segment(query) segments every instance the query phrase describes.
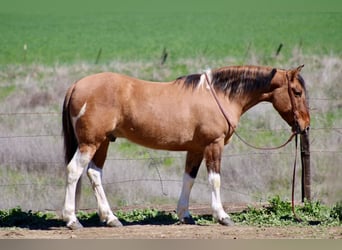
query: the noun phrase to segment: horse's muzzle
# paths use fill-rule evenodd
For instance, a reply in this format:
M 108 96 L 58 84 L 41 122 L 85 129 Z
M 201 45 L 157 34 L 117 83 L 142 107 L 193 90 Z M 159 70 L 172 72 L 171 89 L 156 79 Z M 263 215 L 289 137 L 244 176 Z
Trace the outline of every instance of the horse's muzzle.
M 305 135 L 308 134 L 309 130 L 310 130 L 310 126 L 305 127 L 304 130 L 300 133 L 303 134 Z
M 303 135 L 308 134 L 310 127 L 309 125 L 307 126 L 302 130 L 298 122 L 295 122 L 292 128 L 292 131 L 297 134 L 301 134 Z

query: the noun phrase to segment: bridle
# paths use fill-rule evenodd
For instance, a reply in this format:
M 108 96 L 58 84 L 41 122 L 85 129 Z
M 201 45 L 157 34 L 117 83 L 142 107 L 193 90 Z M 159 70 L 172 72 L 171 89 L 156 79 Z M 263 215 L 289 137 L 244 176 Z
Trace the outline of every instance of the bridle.
M 290 87 L 290 81 L 288 75 L 286 73 L 286 77 L 288 85 L 288 92 L 290 97 L 292 109 L 292 113 L 294 114 L 294 126 L 292 130 L 292 134 L 290 136 L 287 141 L 280 145 L 275 147 L 261 147 L 253 145 L 249 143 L 243 138 L 239 135 L 230 121 L 228 115 L 225 111 L 218 98 L 212 83 L 209 80 L 207 73 L 205 72 L 204 74 L 207 82 L 209 86 L 210 91 L 227 123 L 228 125 L 228 135 L 231 129 L 233 132 L 243 143 L 252 148 L 260 150 L 274 150 L 279 149 L 284 147 L 296 136 L 300 133 L 296 107 L 293 94 Z
M 303 221 L 296 215 L 294 207 L 294 195 L 295 177 L 297 161 L 298 141 L 298 134 L 300 133 L 300 129 L 298 121 L 298 113 L 293 92 L 291 90 L 290 83 L 290 79 L 287 71 L 286 73 L 286 77 L 288 88 L 288 92 L 290 99 L 292 110 L 294 117 L 294 124 L 292 129 L 292 133 L 286 142 L 278 146 L 274 147 L 260 147 L 253 145 L 249 143 L 239 135 L 230 121 L 228 116 L 220 102 L 215 91 L 213 84 L 209 79 L 207 74 L 208 73 L 204 72 L 205 77 L 207 82 L 209 86 L 210 91 L 218 106 L 228 125 L 228 135 L 232 129 L 232 131 L 239 139 L 241 141 L 248 146 L 255 149 L 262 150 L 274 150 L 279 149 L 285 147 L 295 136 L 295 156 L 293 168 L 292 189 L 292 193 L 291 197 L 292 203 L 292 211 L 295 218 L 298 222 Z

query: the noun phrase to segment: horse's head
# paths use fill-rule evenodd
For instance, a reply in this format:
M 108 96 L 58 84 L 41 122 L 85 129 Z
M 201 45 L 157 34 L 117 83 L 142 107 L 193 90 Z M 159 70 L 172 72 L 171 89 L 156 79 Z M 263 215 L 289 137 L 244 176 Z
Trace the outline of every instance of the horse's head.
M 310 118 L 309 111 L 306 98 L 307 96 L 304 79 L 299 74 L 304 65 L 302 65 L 297 68 L 289 70 L 283 71 L 279 71 L 280 74 L 276 74 L 272 80 L 271 84 L 273 91 L 272 98 L 272 102 L 274 107 L 279 113 L 286 122 L 291 126 L 293 131 L 300 133 L 305 133 L 308 131 L 310 123 Z

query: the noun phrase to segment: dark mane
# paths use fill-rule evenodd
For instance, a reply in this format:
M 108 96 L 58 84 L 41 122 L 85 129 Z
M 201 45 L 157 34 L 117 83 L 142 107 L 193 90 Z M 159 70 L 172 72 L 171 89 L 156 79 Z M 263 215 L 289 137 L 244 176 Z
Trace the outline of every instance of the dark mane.
M 297 76 L 297 79 L 302 87 L 305 93 L 306 99 L 306 103 L 309 107 L 309 98 L 308 93 L 307 91 L 305 82 L 303 78 L 299 73 Z
M 304 80 L 300 74 L 299 75 L 298 73 L 297 78 L 299 82 L 303 88 L 306 94 L 307 94 L 306 89 L 306 85 Z
M 250 66 L 238 66 L 236 67 L 227 67 L 223 68 L 213 71 L 213 83 L 216 89 L 228 93 L 230 97 L 233 97 L 240 94 L 245 93 L 256 91 L 260 89 L 263 90 L 266 88 L 268 88 L 273 77 L 276 72 L 276 69 L 262 67 Z
M 194 88 L 198 85 L 200 80 L 201 74 L 189 74 L 191 75 L 182 76 L 177 78 L 175 82 L 181 82 L 183 83 L 185 87 L 189 87 Z
M 212 71 L 212 83 L 217 91 L 221 91 L 230 96 L 228 97 L 233 97 L 248 92 L 256 91 L 260 89 L 263 90 L 266 88 L 268 88 L 273 77 L 276 72 L 276 69 L 269 67 L 247 66 L 234 66 L 232 67 L 225 67 L 217 69 Z M 191 75 L 179 77 L 175 82 L 181 82 L 187 87 L 193 88 L 197 87 L 200 81 L 201 74 L 191 74 Z

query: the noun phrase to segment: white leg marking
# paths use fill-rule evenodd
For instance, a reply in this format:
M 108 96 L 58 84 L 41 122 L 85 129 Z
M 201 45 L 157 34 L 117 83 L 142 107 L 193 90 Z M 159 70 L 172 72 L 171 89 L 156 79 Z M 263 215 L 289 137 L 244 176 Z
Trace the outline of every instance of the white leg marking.
M 190 217 L 189 208 L 189 199 L 191 190 L 195 179 L 190 176 L 186 173 L 184 173 L 183 178 L 183 184 L 181 194 L 178 202 L 177 209 L 177 213 L 178 217 L 180 220 L 184 218 Z
M 220 184 L 221 186 L 220 174 L 213 172 L 209 172 L 209 183 L 211 187 L 212 197 L 212 206 L 211 204 L 213 211 L 213 217 L 219 220 L 223 220 L 225 218 L 230 218 L 228 214 L 224 211 L 221 201 L 220 194 Z
M 90 161 L 90 158 L 88 154 L 81 154 L 78 148 L 75 154 L 70 162 L 67 167 L 67 184 L 65 198 L 64 207 L 62 213 L 64 221 L 66 221 L 68 226 L 72 225 L 73 223 L 78 222 L 76 217 L 75 210 L 75 201 L 76 189 L 77 183 L 82 174 L 84 169 Z
M 84 103 L 84 104 L 80 110 L 77 116 L 72 117 L 72 123 L 74 129 L 77 121 L 77 120 L 85 114 L 86 110 L 87 103 Z
M 106 197 L 102 184 L 102 169 L 98 168 L 93 162 L 90 162 L 87 172 L 87 174 L 91 182 L 98 204 L 99 214 L 101 221 L 106 222 L 108 223 L 113 221 L 114 220 L 118 220 L 111 210 Z

